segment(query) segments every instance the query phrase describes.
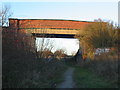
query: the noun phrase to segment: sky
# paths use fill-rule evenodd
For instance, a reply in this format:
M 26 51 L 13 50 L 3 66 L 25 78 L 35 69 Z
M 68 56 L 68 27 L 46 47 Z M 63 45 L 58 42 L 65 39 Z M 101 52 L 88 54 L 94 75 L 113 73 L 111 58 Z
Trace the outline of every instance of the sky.
M 118 2 L 120 0 L 0 0 L 2 2 Z
M 13 13 L 12 18 L 22 18 L 44 19 L 60 19 L 71 20 L 88 21 L 94 21 L 94 19 L 96 19 L 100 18 L 104 20 L 104 21 L 108 21 L 110 20 L 114 22 L 114 23 L 118 23 L 118 0 L 78 0 L 68 0 L 65 1 L 61 0 L 28 0 L 30 1 L 26 0 L 0 0 L 4 4 L 9 4 Z M 55 39 L 54 37 L 54 42 L 55 42 L 54 46 L 54 50 L 53 51 L 57 50 L 62 48 L 66 50 L 67 54 L 71 55 L 72 52 L 77 52 L 78 48 L 79 48 L 79 44 L 78 44 L 76 39 Z M 40 38 L 37 38 L 38 41 L 35 42 L 41 41 L 40 40 Z M 37 44 L 39 47 L 38 43 Z
M 114 20 L 112 21 L 117 22 L 118 18 L 117 19 L 118 15 L 118 2 L 11 2 L 6 4 L 10 4 L 12 12 L 13 12 L 13 16 L 11 17 L 20 18 L 35 18 L 52 19 L 67 19 L 76 20 L 89 21 L 93 21 L 95 19 L 102 18 L 100 19 Z

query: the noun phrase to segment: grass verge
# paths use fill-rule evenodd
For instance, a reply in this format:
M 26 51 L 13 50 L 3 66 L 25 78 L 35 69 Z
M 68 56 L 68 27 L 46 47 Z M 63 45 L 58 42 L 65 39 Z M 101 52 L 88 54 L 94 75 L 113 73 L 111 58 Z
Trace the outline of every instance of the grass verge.
M 86 69 L 78 66 L 75 66 L 75 68 L 74 79 L 76 83 L 76 87 L 79 88 L 117 88 L 117 84 L 114 84 L 114 81 L 110 81 L 105 79 L 105 78 L 99 76 L 94 73 L 93 73 Z

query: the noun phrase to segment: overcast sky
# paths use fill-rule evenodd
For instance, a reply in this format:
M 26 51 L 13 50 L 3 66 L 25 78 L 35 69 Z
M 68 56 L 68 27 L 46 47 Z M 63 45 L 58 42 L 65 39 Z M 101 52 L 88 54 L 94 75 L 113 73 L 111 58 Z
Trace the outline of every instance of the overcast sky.
M 100 18 L 106 21 L 111 20 L 115 23 L 118 23 L 118 0 L 78 0 L 69 0 L 69 2 L 66 0 L 66 2 L 62 0 L 55 0 L 40 0 L 37 2 L 38 0 L 29 0 L 29 3 L 28 0 L 2 0 L 0 1 L 4 3 L 2 4 L 9 4 L 11 6 L 11 10 L 13 13 L 12 18 L 29 18 L 46 19 L 63 19 L 72 20 L 89 21 L 94 21 L 94 19 L 96 19 Z M 76 52 L 78 48 L 78 44 L 74 43 L 77 41 L 74 39 L 69 40 L 67 39 L 59 39 L 59 41 L 58 43 L 56 39 L 53 41 L 57 44 L 55 44 L 56 49 L 64 47 L 63 48 L 68 52 L 66 53 L 70 54 L 75 51 Z M 41 1 L 43 2 L 40 2 Z

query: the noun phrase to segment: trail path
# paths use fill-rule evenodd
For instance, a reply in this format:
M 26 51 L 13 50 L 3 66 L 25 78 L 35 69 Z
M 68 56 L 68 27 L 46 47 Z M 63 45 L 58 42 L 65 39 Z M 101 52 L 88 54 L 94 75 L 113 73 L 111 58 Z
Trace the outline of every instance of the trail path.
M 56 87 L 57 88 L 74 88 L 75 86 L 75 82 L 74 84 L 73 77 L 74 69 L 75 68 L 69 67 L 66 72 L 65 72 L 63 76 L 64 78 L 64 82 L 63 82 Z

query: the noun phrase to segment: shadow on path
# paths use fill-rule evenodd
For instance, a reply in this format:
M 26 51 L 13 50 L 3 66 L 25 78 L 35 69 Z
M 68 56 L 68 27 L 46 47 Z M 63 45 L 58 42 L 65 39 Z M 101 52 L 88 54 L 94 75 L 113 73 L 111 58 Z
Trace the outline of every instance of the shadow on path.
M 57 85 L 56 89 L 57 88 L 75 88 L 75 84 L 73 78 L 74 68 L 73 67 L 69 67 L 66 72 L 65 72 L 63 76 L 64 78 L 64 82 L 60 83 L 62 84 Z

